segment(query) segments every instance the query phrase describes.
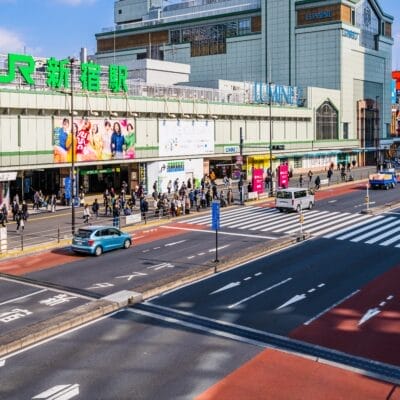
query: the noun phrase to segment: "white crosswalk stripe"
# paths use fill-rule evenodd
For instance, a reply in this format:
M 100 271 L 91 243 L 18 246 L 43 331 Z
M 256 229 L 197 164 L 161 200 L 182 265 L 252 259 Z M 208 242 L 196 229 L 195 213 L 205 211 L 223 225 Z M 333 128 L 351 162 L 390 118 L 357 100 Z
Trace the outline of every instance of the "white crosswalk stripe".
M 265 232 L 270 232 L 278 234 L 288 234 L 298 232 L 300 228 L 298 213 L 282 213 L 273 208 L 266 208 L 254 206 L 248 206 L 231 210 L 221 210 L 220 219 L 220 227 L 224 228 Z M 314 235 L 329 234 L 333 231 L 333 236 L 336 232 L 345 233 L 349 229 L 363 225 L 368 221 L 376 221 L 376 217 L 372 217 L 368 215 L 323 211 L 314 210 L 304 210 L 304 219 L 303 230 Z M 211 209 L 209 214 L 191 218 L 179 222 L 181 223 L 211 226 Z

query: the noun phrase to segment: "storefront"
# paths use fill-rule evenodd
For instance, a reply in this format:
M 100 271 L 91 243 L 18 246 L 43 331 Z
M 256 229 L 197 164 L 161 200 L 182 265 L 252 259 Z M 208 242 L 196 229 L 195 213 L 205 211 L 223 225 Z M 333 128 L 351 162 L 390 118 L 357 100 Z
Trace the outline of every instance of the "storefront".
M 1 206 L 6 203 L 7 208 L 9 208 L 11 195 L 10 194 L 10 183 L 16 180 L 17 176 L 17 172 L 3 172 L 1 173 L 0 174 L 0 206 Z

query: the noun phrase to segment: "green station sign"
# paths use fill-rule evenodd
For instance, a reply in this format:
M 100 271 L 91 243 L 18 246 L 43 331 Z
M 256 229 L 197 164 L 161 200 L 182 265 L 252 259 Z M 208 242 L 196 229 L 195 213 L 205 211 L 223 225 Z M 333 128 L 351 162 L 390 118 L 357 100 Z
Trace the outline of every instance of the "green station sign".
M 35 60 L 33 56 L 22 54 L 8 54 L 8 72 L 5 76 L 0 74 L 0 83 L 12 83 L 16 80 L 17 72 L 26 84 L 31 85 L 35 85 L 35 79 L 34 74 L 36 67 Z M 56 58 L 52 57 L 47 60 L 45 71 L 47 87 L 54 89 L 70 89 L 72 62 L 68 59 L 57 60 Z M 81 83 L 81 89 L 86 91 L 97 92 L 101 90 L 101 66 L 91 61 L 89 62 L 80 64 L 80 72 L 79 79 Z M 113 92 L 127 92 L 128 88 L 126 82 L 128 75 L 128 71 L 126 66 L 111 64 L 108 68 L 108 89 Z

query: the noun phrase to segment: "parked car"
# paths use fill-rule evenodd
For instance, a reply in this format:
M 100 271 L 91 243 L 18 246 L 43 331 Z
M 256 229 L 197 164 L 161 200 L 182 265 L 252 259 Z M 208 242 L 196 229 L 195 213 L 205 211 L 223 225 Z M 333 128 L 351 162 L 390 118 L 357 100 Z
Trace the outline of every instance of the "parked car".
M 75 252 L 87 253 L 99 256 L 104 252 L 120 248 L 128 249 L 132 245 L 132 240 L 130 235 L 114 227 L 106 226 L 87 226 L 89 227 L 80 228 L 73 237 L 71 249 Z

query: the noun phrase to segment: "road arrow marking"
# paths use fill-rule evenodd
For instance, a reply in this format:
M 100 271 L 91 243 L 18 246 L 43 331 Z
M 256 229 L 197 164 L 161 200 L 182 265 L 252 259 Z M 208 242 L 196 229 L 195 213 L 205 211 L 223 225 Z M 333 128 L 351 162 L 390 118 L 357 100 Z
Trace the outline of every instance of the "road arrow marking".
M 100 288 L 113 287 L 114 285 L 114 284 L 106 282 L 104 283 L 99 283 L 93 284 L 95 285 L 87 288 L 85 288 L 89 290 L 90 289 L 96 289 Z
M 68 400 L 78 395 L 79 395 L 79 384 L 74 384 L 70 385 L 57 385 L 43 392 L 32 398 L 32 400 L 37 400 L 41 399 L 46 400 Z
M 304 294 L 300 294 L 302 295 L 296 295 L 294 296 L 286 302 L 277 308 L 275 309 L 277 310 L 281 309 L 287 306 L 302 300 L 306 298 L 306 295 Z
M 146 267 L 149 269 L 159 270 L 165 268 L 174 268 L 174 265 L 173 265 L 169 263 L 162 263 L 157 265 Z
M 128 275 L 120 276 L 115 277 L 118 279 L 128 278 L 126 279 L 129 281 L 134 278 L 136 277 L 147 276 L 147 274 L 146 273 L 134 272 L 132 274 Z
M 256 297 L 284 284 L 293 279 L 290 277 L 269 287 L 258 292 L 233 304 L 227 307 L 230 309 L 235 307 Z
M 241 283 L 240 281 L 236 282 L 233 282 L 226 285 L 225 286 L 210 293 L 208 294 L 211 295 L 227 290 L 238 286 L 242 284 Z
M 359 326 L 366 322 L 370 319 L 379 314 L 381 311 L 379 308 L 375 307 L 376 308 L 369 309 L 363 316 L 359 321 L 358 324 Z

